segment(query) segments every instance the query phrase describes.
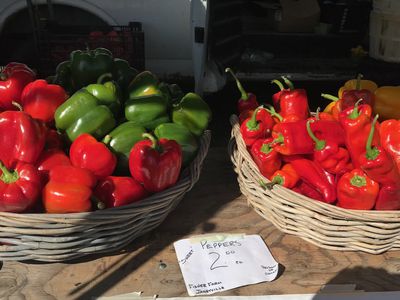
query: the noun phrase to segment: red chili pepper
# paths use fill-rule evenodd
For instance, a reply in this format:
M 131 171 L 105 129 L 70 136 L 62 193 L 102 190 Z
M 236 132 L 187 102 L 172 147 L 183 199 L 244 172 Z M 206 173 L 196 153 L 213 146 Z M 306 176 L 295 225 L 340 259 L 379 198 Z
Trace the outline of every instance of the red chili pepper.
M 278 170 L 281 166 L 281 161 L 280 154 L 274 150 L 271 146 L 273 140 L 271 137 L 266 139 L 260 139 L 255 141 L 251 147 L 250 153 L 260 172 L 264 176 L 269 179 L 270 179 L 273 173 Z
M 0 142 L 1 148 L 0 155 L 0 159 L 7 168 L 11 169 L 15 167 L 18 161 L 33 164 L 36 162 L 44 147 L 47 129 L 43 122 L 40 121 L 33 118 L 24 112 L 20 111 L 6 111 L 1 113 L 0 114 Z
M 367 141 L 371 126 L 371 115 L 372 111 L 371 106 L 367 105 L 358 105 L 358 101 L 353 108 L 348 108 L 342 111 L 339 116 L 339 121 L 341 125 L 344 130 L 344 135 L 346 147 L 349 152 L 352 162 L 355 168 L 360 168 L 360 163 L 359 161 L 361 154 L 365 152 L 365 146 Z M 373 145 L 379 145 L 379 135 L 377 130 L 375 133 L 373 140 Z
M 0 162 L 0 170 L 1 174 L 0 179 L 0 211 L 13 212 L 24 212 L 33 206 L 38 199 L 40 195 L 42 185 L 40 175 L 35 166 L 31 164 L 22 163 L 18 163 L 13 170 L 7 169 L 5 165 Z
M 295 89 L 293 83 L 286 77 L 282 76 L 282 78 L 289 88 L 281 91 L 279 99 L 279 106 L 278 113 L 284 118 L 289 115 L 293 115 L 298 116 L 300 120 L 306 120 L 309 116 L 309 112 L 308 99 L 307 94 L 305 89 Z
M 371 179 L 381 184 L 386 185 L 400 184 L 400 174 L 395 163 L 393 159 L 384 148 L 380 146 L 376 146 L 372 147 L 372 141 L 374 136 L 375 130 L 375 125 L 379 116 L 377 114 L 373 120 L 366 144 L 364 153 L 360 156 L 359 160 L 361 168 Z
M 342 109 L 344 110 L 350 107 L 353 107 L 355 104 L 359 99 L 363 99 L 363 103 L 366 104 L 370 105 L 372 108 L 374 105 L 375 99 L 374 93 L 367 89 L 361 89 L 361 81 L 362 75 L 358 74 L 357 78 L 356 89 L 352 90 L 344 90 L 342 96 Z
M 350 159 L 350 156 L 346 148 L 340 147 L 339 148 L 339 144 L 331 140 L 318 139 L 313 132 L 310 125 L 311 122 L 316 122 L 313 120 L 308 120 L 306 125 L 308 133 L 312 139 L 315 143 L 314 156 L 314 161 L 320 164 L 322 168 L 331 173 L 336 174 L 344 172 L 345 171 Z
M 376 210 L 399 210 L 400 208 L 400 189 L 399 184 L 396 184 L 392 185 L 387 185 L 381 186 L 376 202 L 375 207 Z
M 13 62 L 6 65 L 2 72 L 0 74 L 0 110 L 16 110 L 16 108 L 11 102 L 19 102 L 20 100 L 23 89 L 29 82 L 35 80 L 36 76 L 35 72 L 26 65 L 21 63 L 17 63 Z
M 294 122 L 284 122 L 278 123 L 273 127 L 272 136 L 274 139 L 274 144 L 273 146 L 276 151 L 284 155 L 307 154 L 313 153 L 314 146 L 312 140 L 307 132 L 306 125 L 306 120 L 301 120 Z
M 301 179 L 310 185 L 321 194 L 323 197 L 322 201 L 328 203 L 332 203 L 336 201 L 336 187 L 330 182 L 332 181 L 328 174 L 324 172 L 324 171 L 320 165 L 310 160 L 306 159 L 300 159 L 294 160 L 291 163 L 294 169 L 299 175 Z
M 248 110 L 252 110 L 256 109 L 259 105 L 258 103 L 255 95 L 251 93 L 247 93 L 236 76 L 230 68 L 226 68 L 224 72 L 229 72 L 233 77 L 239 90 L 241 93 L 241 98 L 238 100 L 237 105 L 237 110 L 240 114 L 243 111 Z
M 52 168 L 49 173 L 49 181 L 45 186 L 42 192 L 42 198 L 45 210 L 48 213 L 69 213 L 86 212 L 92 210 L 92 201 L 91 203 L 92 190 L 97 181 L 93 173 L 89 170 L 73 166 L 57 165 Z
M 69 154 L 72 165 L 78 167 L 84 168 L 92 171 L 94 175 L 98 178 L 103 178 L 111 175 L 115 169 L 117 161 L 116 157 L 107 146 L 103 143 L 97 141 L 91 134 L 85 133 L 80 135 L 75 139 L 71 145 Z
M 292 165 L 293 164 L 287 163 L 281 169 L 274 172 L 271 178 L 271 182 L 282 185 L 283 186 L 287 188 L 291 188 L 295 187 L 297 183 L 298 183 L 300 178 L 298 173 L 297 173 Z
M 54 148 L 55 149 L 51 149 L 43 151 L 38 159 L 36 163 L 37 168 L 40 174 L 41 174 L 42 180 L 45 184 L 46 182 L 47 184 L 49 171 L 55 166 L 60 165 L 71 165 L 70 159 L 69 158 L 62 150 Z
M 261 139 L 265 138 L 270 135 L 270 129 L 271 131 L 270 125 L 266 122 L 262 121 L 264 113 L 260 112 L 260 116 L 258 111 L 264 111 L 263 107 L 257 107 L 254 111 L 251 117 L 246 119 L 240 126 L 240 131 L 246 146 L 250 147 L 257 139 Z
M 380 137 L 380 141 L 382 146 L 391 156 L 394 160 L 397 166 L 397 168 L 400 172 L 400 120 L 389 119 L 382 122 L 379 129 Z
M 129 167 L 132 177 L 140 183 L 144 185 L 145 189 L 150 192 L 158 192 L 175 185 L 179 177 L 182 161 L 182 151 L 177 141 L 160 138 L 162 139 L 157 140 L 150 134 L 146 133 L 142 135 L 145 140 L 137 142 L 131 150 L 129 158 Z
M 354 169 L 351 171 L 346 173 L 339 179 L 337 187 L 338 199 L 337 206 L 344 208 L 350 209 L 365 210 L 369 210 L 373 208 L 379 191 L 379 184 L 370 178 L 360 169 Z
M 26 85 L 22 92 L 21 98 L 20 102 L 23 107 L 23 110 L 34 118 L 39 119 L 47 123 L 54 121 L 54 114 L 59 105 L 61 105 L 68 97 L 65 91 L 61 86 L 53 84 L 48 84 L 44 79 L 38 79 Z
M 148 193 L 141 184 L 131 177 L 109 176 L 99 181 L 94 191 L 94 194 L 105 206 L 107 208 L 117 207 L 127 205 L 131 203 L 136 202 L 146 197 Z

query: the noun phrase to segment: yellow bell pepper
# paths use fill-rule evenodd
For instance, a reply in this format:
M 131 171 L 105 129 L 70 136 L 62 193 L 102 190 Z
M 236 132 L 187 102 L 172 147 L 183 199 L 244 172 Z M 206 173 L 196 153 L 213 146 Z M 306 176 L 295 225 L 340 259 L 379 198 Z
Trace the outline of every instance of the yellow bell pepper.
M 342 99 L 343 91 L 346 90 L 365 89 L 369 90 L 373 93 L 378 87 L 378 85 L 374 82 L 370 80 L 366 80 L 362 79 L 362 75 L 360 74 L 359 73 L 358 78 L 349 80 L 339 89 L 338 93 L 338 97 Z M 359 86 L 357 86 L 358 82 L 359 80 Z
M 400 86 L 382 86 L 375 90 L 375 102 L 373 110 L 375 114 L 379 114 L 381 120 L 391 119 L 395 119 L 400 120 Z

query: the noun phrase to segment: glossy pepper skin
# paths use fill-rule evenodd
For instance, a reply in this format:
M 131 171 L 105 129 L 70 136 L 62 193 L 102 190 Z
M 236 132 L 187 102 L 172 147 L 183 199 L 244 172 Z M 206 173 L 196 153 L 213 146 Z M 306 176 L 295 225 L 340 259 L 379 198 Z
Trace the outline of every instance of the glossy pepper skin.
M 133 178 L 143 185 L 146 190 L 152 193 L 158 192 L 174 185 L 178 181 L 182 163 L 182 153 L 181 148 L 176 141 L 164 139 L 156 140 L 151 134 L 145 134 L 142 136 L 146 139 L 135 144 L 130 153 L 129 162 L 130 172 Z
M 97 48 L 92 50 L 76 50 L 71 52 L 70 59 L 71 77 L 72 76 L 74 85 L 74 89 L 77 90 L 90 84 L 96 83 L 98 78 L 103 74 L 111 72 L 113 65 L 113 58 L 112 53 L 108 50 L 104 48 Z
M 41 176 L 44 183 L 47 183 L 49 171 L 55 166 L 60 165 L 67 165 L 67 166 L 71 165 L 70 159 L 69 158 L 62 150 L 54 148 L 54 149 L 45 150 L 42 152 L 35 165 Z
M 376 92 L 375 91 L 378 87 L 378 85 L 374 82 L 370 80 L 364 79 L 362 79 L 362 75 L 360 74 L 359 73 L 356 79 L 351 79 L 345 82 L 345 84 L 339 89 L 338 94 L 339 98 L 341 98 L 345 90 L 364 89 L 366 89 L 372 92 Z
M 324 171 L 320 165 L 310 160 L 306 159 L 298 159 L 291 162 L 294 169 L 299 175 L 301 180 L 302 180 L 308 184 L 321 194 L 323 198 L 322 201 L 328 203 L 332 203 L 336 201 L 336 186 L 331 183 L 331 180 L 328 175 Z
M 273 140 L 271 137 L 266 139 L 260 139 L 254 142 L 250 149 L 250 153 L 260 172 L 266 178 L 270 179 L 274 172 L 280 169 L 282 162 L 279 153 L 274 150 L 271 146 Z
M 38 79 L 26 85 L 22 92 L 21 98 L 20 102 L 23 108 L 23 110 L 34 118 L 41 120 L 46 123 L 52 123 L 54 120 L 54 114 L 56 110 L 61 104 L 65 102 L 68 96 L 65 91 L 61 86 L 53 84 L 48 84 L 44 79 Z
M 342 108 L 343 110 L 354 106 L 356 102 L 360 99 L 363 99 L 363 104 L 367 104 L 373 107 L 374 105 L 375 100 L 374 91 L 367 89 L 361 87 L 361 80 L 362 76 L 363 75 L 359 74 L 356 80 L 356 84 L 354 89 L 343 89 L 341 97 L 342 104 Z
M 400 208 L 400 189 L 399 184 L 393 184 L 391 185 L 384 185 L 380 187 L 379 194 L 378 194 L 375 206 L 375 210 L 399 210 Z
M 296 171 L 291 163 L 286 163 L 282 168 L 274 172 L 271 178 L 271 182 L 277 184 L 278 184 L 290 189 L 296 186 L 300 179 L 299 175 Z
M 196 136 L 190 132 L 187 128 L 181 125 L 173 123 L 165 123 L 161 124 L 155 128 L 154 133 L 157 139 L 165 138 L 163 139 L 174 140 L 181 146 L 182 152 L 182 167 L 187 167 L 195 157 L 197 153 L 199 145 L 198 141 Z
M 116 157 L 108 148 L 104 143 L 97 141 L 94 137 L 89 134 L 81 134 L 71 145 L 69 153 L 72 165 L 77 167 L 84 168 L 90 170 L 98 179 L 103 178 L 109 176 L 113 173 L 116 166 L 117 161 Z
M 372 141 L 374 136 L 375 128 L 375 124 L 377 121 L 378 115 L 376 115 L 372 123 L 369 135 L 366 144 L 365 150 L 360 156 L 359 160 L 361 169 L 373 180 L 383 185 L 391 185 L 400 184 L 400 174 L 396 164 L 393 159 L 383 147 L 379 146 L 372 146 Z
M 342 110 L 342 103 L 341 99 L 332 95 L 323 93 L 322 92 L 321 97 L 332 101 L 324 108 L 323 112 L 326 113 L 331 114 L 333 119 L 338 121 L 339 119 L 339 115 Z
M 12 102 L 20 102 L 21 95 L 23 90 L 26 85 L 36 79 L 36 75 L 34 71 L 30 69 L 27 65 L 20 63 L 13 62 L 6 65 L 0 74 L 0 110 L 16 110 L 16 108 Z
M 117 163 L 115 171 L 118 175 L 129 175 L 129 155 L 132 148 L 138 141 L 143 140 L 142 134 L 147 132 L 144 127 L 138 125 L 134 122 L 128 121 L 123 123 L 122 123 L 115 128 L 103 138 L 102 142 L 107 145 L 110 150 L 116 155 L 117 159 Z
M 206 102 L 198 95 L 194 93 L 187 93 L 181 100 L 179 103 L 173 106 L 172 115 L 172 119 L 173 123 L 179 124 L 186 127 L 191 132 L 196 136 L 201 136 L 208 126 L 210 122 L 212 117 L 212 113 L 210 108 Z
M 400 119 L 400 105 L 398 100 L 400 96 L 400 86 L 381 86 L 375 90 L 374 95 L 375 93 L 375 101 L 373 109 L 374 113 L 379 114 L 381 120 L 394 119 Z
M 382 146 L 389 154 L 394 160 L 397 166 L 397 168 L 400 172 L 400 120 L 389 119 L 391 120 L 386 120 L 381 123 L 379 133 L 380 131 L 380 141 Z
M 373 208 L 375 204 L 379 191 L 379 184 L 371 179 L 360 169 L 355 168 L 351 171 L 346 173 L 339 179 L 337 187 L 338 197 L 338 201 L 337 206 L 348 209 L 365 210 L 369 210 Z
M 94 191 L 94 196 L 104 204 L 106 208 L 118 207 L 130 204 L 139 201 L 144 198 L 148 195 L 148 193 L 141 184 L 131 177 L 113 176 L 108 176 L 98 182 Z
M 371 115 L 372 113 L 371 106 L 367 105 L 360 105 L 359 106 L 357 102 L 354 107 L 351 107 L 342 111 L 339 116 L 339 121 L 344 131 L 345 142 L 351 158 L 351 160 L 355 168 L 360 168 L 360 163 L 359 161 L 361 154 L 365 152 L 365 146 L 367 141 L 371 126 Z M 375 145 L 379 145 L 379 135 L 376 129 L 372 144 Z
M 226 68 L 225 71 L 227 74 L 228 72 L 232 75 L 241 94 L 241 98 L 237 100 L 237 110 L 239 114 L 244 111 L 247 110 L 252 110 L 256 109 L 259 105 L 259 104 L 255 95 L 251 93 L 247 93 L 243 87 L 239 80 L 234 73 L 231 68 Z
M 255 140 L 266 138 L 269 134 L 267 124 L 262 121 L 263 119 L 259 113 L 264 108 L 258 107 L 253 111 L 252 115 L 243 122 L 240 127 L 240 131 L 246 146 L 250 147 L 257 141 Z
M 112 74 L 112 78 L 116 81 L 118 85 L 121 89 L 122 97 L 121 102 L 125 102 L 128 97 L 128 87 L 130 83 L 135 77 L 138 73 L 138 71 L 134 68 L 130 66 L 129 62 L 123 59 L 118 58 L 114 58 L 111 72 Z
M 17 163 L 14 169 L 11 170 L 7 169 L 0 161 L 0 211 L 11 212 L 24 212 L 33 206 L 37 201 L 40 196 L 42 184 L 41 183 L 41 178 L 39 173 L 35 166 L 31 164 L 21 163 Z
M 337 142 L 330 140 L 327 141 L 322 139 L 318 139 L 311 128 L 310 123 L 316 122 L 313 120 L 308 120 L 306 124 L 307 129 L 308 133 L 314 142 L 315 146 L 313 157 L 314 161 L 321 165 L 323 169 L 333 174 L 343 173 L 346 171 L 350 158 L 348 151 L 344 148 L 339 146 Z
M 0 159 L 6 167 L 11 169 L 14 168 L 19 161 L 31 164 L 35 163 L 44 148 L 47 130 L 46 126 L 39 120 L 34 119 L 26 113 L 21 111 L 6 111 L 1 113 L 0 114 L 0 142 L 1 148 L 0 155 Z
M 42 190 L 42 197 L 44 208 L 47 213 L 70 213 L 87 212 L 92 210 L 92 202 L 91 204 L 92 191 L 97 181 L 95 176 L 89 170 L 73 166 L 57 165 L 52 168 L 49 173 L 49 181 Z

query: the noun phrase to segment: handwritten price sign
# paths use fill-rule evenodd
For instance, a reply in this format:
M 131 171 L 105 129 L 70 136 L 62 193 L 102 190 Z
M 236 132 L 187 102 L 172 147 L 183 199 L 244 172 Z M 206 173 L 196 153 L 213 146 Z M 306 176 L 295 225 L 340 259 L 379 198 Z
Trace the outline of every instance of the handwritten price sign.
M 190 296 L 199 295 L 205 295 L 227 290 L 241 286 L 267 281 L 271 281 L 276 278 L 278 271 L 278 264 L 274 259 L 266 245 L 259 235 L 230 235 L 219 234 L 211 235 L 197 236 L 193 238 L 180 240 L 174 243 L 175 250 L 184 279 L 186 287 Z

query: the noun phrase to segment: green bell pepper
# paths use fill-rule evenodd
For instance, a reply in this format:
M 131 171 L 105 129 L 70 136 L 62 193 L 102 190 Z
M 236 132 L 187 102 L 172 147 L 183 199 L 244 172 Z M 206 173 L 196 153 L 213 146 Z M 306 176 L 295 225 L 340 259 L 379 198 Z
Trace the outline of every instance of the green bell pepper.
M 121 100 L 124 102 L 128 97 L 128 86 L 138 73 L 138 71 L 134 68 L 130 66 L 128 61 L 118 58 L 114 58 L 113 66 L 112 71 L 113 78 L 117 83 L 120 87 L 122 96 Z
M 117 158 L 117 164 L 115 172 L 119 175 L 129 175 L 129 155 L 132 148 L 138 141 L 143 140 L 142 134 L 147 132 L 144 127 L 136 125 L 134 122 L 129 121 L 123 123 L 119 125 L 104 137 L 103 143 L 107 144 L 110 149 L 116 154 Z
M 115 127 L 116 125 L 115 117 L 109 107 L 101 103 L 95 96 L 85 89 L 81 89 L 75 93 L 62 104 L 59 106 L 55 112 L 55 125 L 58 130 L 66 133 L 68 138 L 72 143 L 81 133 L 88 133 L 92 135 L 97 139 L 101 139 Z
M 181 100 L 179 103 L 174 105 L 172 115 L 172 119 L 173 123 L 179 124 L 184 126 L 190 130 L 193 134 L 197 136 L 201 136 L 207 127 L 211 120 L 212 114 L 211 110 L 207 103 L 198 95 L 194 93 L 187 93 Z
M 159 87 L 159 81 L 156 76 L 149 71 L 144 71 L 140 73 L 130 82 L 128 89 L 129 94 L 129 98 L 135 98 L 145 96 L 157 94 L 161 95 L 162 93 Z
M 185 167 L 193 160 L 197 153 L 199 145 L 196 137 L 185 127 L 181 125 L 173 123 L 165 123 L 156 127 L 154 133 L 158 139 L 163 138 L 174 140 L 181 146 L 183 157 L 182 165 Z
M 66 92 L 70 95 L 74 92 L 76 91 L 73 84 L 71 70 L 71 62 L 69 61 L 64 61 L 60 63 L 59 63 L 56 68 L 56 73 L 52 82 L 54 84 L 56 84 L 62 86 Z
M 89 84 L 97 82 L 97 80 L 102 74 L 111 72 L 113 65 L 113 58 L 112 53 L 108 50 L 104 48 L 97 48 L 93 50 L 76 50 L 72 52 L 70 56 L 71 68 L 71 73 L 74 84 L 74 88 L 78 89 L 88 85 Z

